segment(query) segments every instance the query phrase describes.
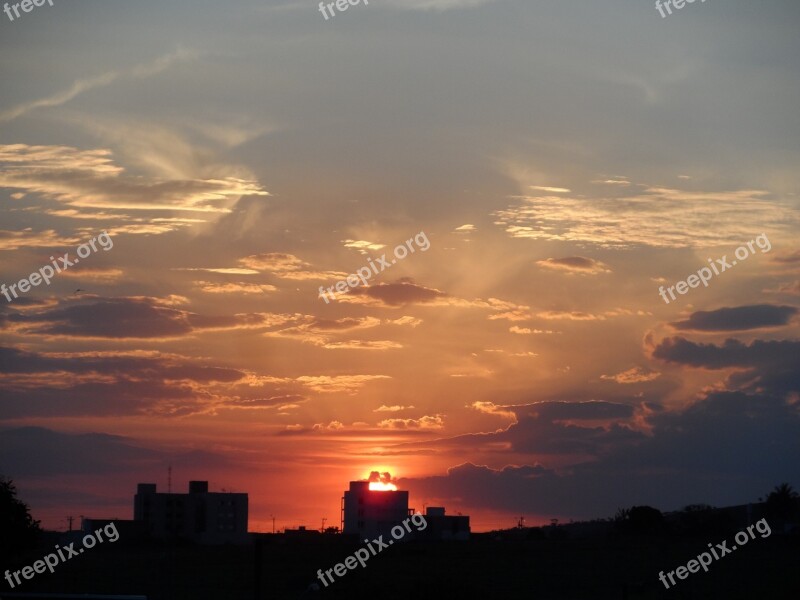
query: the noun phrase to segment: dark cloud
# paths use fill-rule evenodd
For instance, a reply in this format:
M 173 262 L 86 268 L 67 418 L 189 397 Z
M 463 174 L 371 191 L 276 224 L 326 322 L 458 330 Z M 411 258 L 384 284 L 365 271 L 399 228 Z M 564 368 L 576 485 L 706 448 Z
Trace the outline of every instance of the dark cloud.
M 517 406 L 495 406 L 492 411 L 499 414 L 506 411 L 512 411 L 518 420 L 505 429 L 489 433 L 467 434 L 429 442 L 410 442 L 407 446 L 425 446 L 435 448 L 442 445 L 451 446 L 481 447 L 486 450 L 524 454 L 541 455 L 567 455 L 591 458 L 607 453 L 611 448 L 639 441 L 643 438 L 643 434 L 625 425 L 613 423 L 604 426 L 575 423 L 581 421 L 606 421 L 631 418 L 635 412 L 632 406 L 599 401 L 595 402 L 546 402 Z
M 795 307 L 763 304 L 719 309 L 711 311 L 699 311 L 692 314 L 687 320 L 670 323 L 674 328 L 680 330 L 707 331 L 741 331 L 761 328 L 787 325 L 798 311 Z
M 176 481 L 194 478 L 214 480 L 226 478 L 233 465 L 226 456 L 209 451 L 173 446 L 165 448 L 133 438 L 103 433 L 66 433 L 38 427 L 0 429 L 0 474 L 12 478 L 31 507 L 34 518 L 59 521 L 66 514 L 88 514 L 95 517 L 111 517 L 129 518 L 132 499 L 137 482 L 157 481 L 164 486 L 168 465 L 173 467 Z
M 448 295 L 438 290 L 418 285 L 410 281 L 401 281 L 396 283 L 378 284 L 373 286 L 352 288 L 349 292 L 350 296 L 363 297 L 378 301 L 389 306 L 399 306 L 410 304 L 431 302 L 440 298 L 444 298 Z
M 288 404 L 295 404 L 307 402 L 308 397 L 299 395 L 282 395 L 280 396 L 274 396 L 266 398 L 243 398 L 232 400 L 226 402 L 226 407 L 233 408 L 268 408 L 277 407 Z
M 653 350 L 652 356 L 657 359 L 698 368 L 717 369 L 734 368 L 745 369 L 730 376 L 728 383 L 731 388 L 756 391 L 761 390 L 776 394 L 800 391 L 800 341 L 769 341 L 757 340 L 748 345 L 734 339 L 727 339 L 721 347 L 713 344 L 699 344 L 680 337 L 663 339 Z
M 786 264 L 796 264 L 800 263 L 800 249 L 791 253 L 783 254 L 777 254 L 772 257 L 772 261 L 777 263 Z
M 66 353 L 52 354 L 31 352 L 12 347 L 0 347 L 0 363 L 4 375 L 64 371 L 79 374 L 96 372 L 111 375 L 147 376 L 163 380 L 180 380 L 189 379 L 202 382 L 218 381 L 227 382 L 239 380 L 245 376 L 244 372 L 234 369 L 203 365 L 198 363 L 191 363 L 189 359 L 179 359 L 172 356 L 153 353 L 149 356 L 121 353 L 86 353 L 70 354 Z
M 27 416 L 86 415 L 118 415 L 148 412 L 175 416 L 209 409 L 213 405 L 221 405 L 226 401 L 205 388 L 211 385 L 234 385 L 247 377 L 243 371 L 205 364 L 201 361 L 157 353 L 144 354 L 108 353 L 66 353 L 50 354 L 30 352 L 10 347 L 0 347 L 0 420 Z
M 7 326 L 15 326 L 23 333 L 41 335 L 59 335 L 75 337 L 114 338 L 157 338 L 186 336 L 197 330 L 210 329 L 234 329 L 260 326 L 267 326 L 267 314 L 242 314 L 230 316 L 206 316 L 177 308 L 160 299 L 137 297 L 115 298 L 100 298 L 92 297 L 78 300 L 68 299 L 59 301 L 58 305 L 41 310 L 10 314 L 7 319 Z
M 443 453 L 479 448 L 496 464 L 520 463 L 526 454 L 534 465 L 527 474 L 518 467 L 493 468 L 468 464 L 450 470 L 446 476 L 406 480 L 401 483 L 414 493 L 480 509 L 496 509 L 587 518 L 611 516 L 617 507 L 646 503 L 668 511 L 697 501 L 720 505 L 753 501 L 781 481 L 800 483 L 800 424 L 800 341 L 754 341 L 748 345 L 732 338 L 720 345 L 696 343 L 680 337 L 663 339 L 653 350 L 652 358 L 696 368 L 735 370 L 726 383 L 728 390 L 710 392 L 702 399 L 680 410 L 666 410 L 660 401 L 619 404 L 610 402 L 545 402 L 537 404 L 482 407 L 484 412 L 513 412 L 518 421 L 502 431 L 474 434 L 422 443 L 402 444 L 396 447 L 423 447 Z M 605 427 L 589 426 L 592 420 L 606 420 Z M 562 466 L 550 468 L 551 459 Z
M 552 421 L 559 420 L 593 420 L 616 419 L 626 419 L 633 416 L 634 408 L 628 405 L 602 401 L 570 402 L 560 401 L 562 402 L 545 402 L 519 407 L 507 407 L 518 412 L 518 414 L 527 414 Z
M 91 474 L 98 475 L 112 473 L 145 471 L 161 467 L 167 459 L 176 466 L 206 464 L 210 467 L 221 468 L 230 465 L 226 458 L 209 452 L 192 450 L 170 451 L 146 446 L 143 442 L 127 437 L 102 433 L 66 433 L 38 427 L 0 429 L 0 472 L 13 477 L 33 477 L 57 475 Z
M 2 459 L 2 471 L 20 477 L 95 473 L 98 474 L 125 470 L 131 466 L 155 462 L 161 457 L 152 450 L 137 446 L 129 438 L 99 433 L 75 434 L 62 433 L 39 427 L 25 427 L 13 429 L 3 429 L 0 435 L 0 455 Z
M 515 512 L 590 518 L 611 516 L 618 507 L 636 504 L 649 504 L 664 510 L 676 509 L 689 503 L 704 502 L 720 505 L 754 501 L 780 481 L 800 482 L 800 463 L 794 458 L 800 454 L 800 405 L 776 398 L 725 392 L 714 394 L 682 411 L 653 413 L 647 420 L 653 429 L 649 436 L 641 436 L 634 445 L 617 445 L 606 456 L 560 471 L 540 465 L 508 466 L 498 469 L 467 463 L 449 470 L 447 475 L 416 479 L 401 479 L 399 485 L 416 496 L 429 497 L 478 510 L 502 509 Z

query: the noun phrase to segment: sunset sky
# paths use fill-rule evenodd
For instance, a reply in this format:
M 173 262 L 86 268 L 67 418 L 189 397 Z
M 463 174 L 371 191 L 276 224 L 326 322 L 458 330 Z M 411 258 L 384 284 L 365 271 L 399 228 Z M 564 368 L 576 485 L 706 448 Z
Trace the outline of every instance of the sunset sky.
M 280 527 L 339 525 L 341 492 L 373 470 L 389 471 L 417 509 L 436 504 L 470 515 L 473 530 L 574 519 L 612 516 L 621 505 L 648 504 L 667 511 L 702 502 L 720 506 L 754 501 L 782 481 L 800 486 L 800 111 L 800 4 L 795 0 L 711 0 L 688 5 L 665 19 L 645 0 L 372 0 L 325 20 L 313 0 L 54 1 L 11 21 L 0 13 L 0 284 L 12 285 L 105 231 L 114 243 L 10 302 L 0 295 L 0 474 L 10 477 L 45 528 L 65 529 L 67 515 L 130 518 L 137 482 L 154 482 L 165 492 L 170 464 L 173 491 L 185 492 L 190 479 L 209 480 L 211 489 L 250 493 L 250 530 Z M 318 293 L 421 233 L 429 243 L 328 304 Z M 709 281 L 666 303 L 658 293 L 760 237 L 767 242 Z

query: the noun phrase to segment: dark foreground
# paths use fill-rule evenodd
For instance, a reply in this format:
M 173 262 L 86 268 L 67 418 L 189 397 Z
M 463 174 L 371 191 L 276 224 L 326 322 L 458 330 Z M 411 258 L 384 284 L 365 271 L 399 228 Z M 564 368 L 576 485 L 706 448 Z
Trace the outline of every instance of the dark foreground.
M 719 538 L 678 539 L 655 536 L 609 536 L 587 540 L 503 539 L 487 534 L 466 543 L 397 543 L 325 588 L 316 578 L 317 569 L 329 570 L 361 546 L 338 536 L 319 536 L 317 540 L 287 540 L 282 536 L 267 536 L 262 546 L 262 599 L 331 598 L 370 598 L 414 600 L 459 598 L 540 599 L 689 599 L 716 598 L 750 600 L 756 598 L 783 600 L 800 598 L 800 540 L 797 536 L 760 538 L 711 564 L 709 572 L 692 574 L 667 591 L 658 579 L 659 571 L 669 571 L 687 563 Z M 13 592 L 57 592 L 105 594 L 142 594 L 153 600 L 252 600 L 255 587 L 255 546 L 205 547 L 183 545 L 123 544 L 119 541 L 58 566 L 54 574 L 40 574 L 18 586 Z M 9 590 L 7 582 L 1 581 L 0 598 Z M 316 583 L 320 590 L 309 589 Z

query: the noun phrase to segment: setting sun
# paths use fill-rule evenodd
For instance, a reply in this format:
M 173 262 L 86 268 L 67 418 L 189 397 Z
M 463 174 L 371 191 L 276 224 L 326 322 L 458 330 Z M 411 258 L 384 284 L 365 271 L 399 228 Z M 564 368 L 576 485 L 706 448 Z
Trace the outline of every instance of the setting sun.
M 394 483 L 373 482 L 369 482 L 369 491 L 397 491 L 397 487 Z
M 369 490 L 374 491 L 397 491 L 397 486 L 393 483 L 393 479 L 389 471 L 372 470 L 366 480 L 369 481 Z

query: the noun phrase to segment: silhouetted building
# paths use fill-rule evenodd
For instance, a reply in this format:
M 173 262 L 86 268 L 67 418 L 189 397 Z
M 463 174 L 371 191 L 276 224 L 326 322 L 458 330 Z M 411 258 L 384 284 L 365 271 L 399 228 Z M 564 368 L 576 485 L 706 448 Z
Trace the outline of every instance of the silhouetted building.
M 342 500 L 342 509 L 343 533 L 358 535 L 362 539 L 372 539 L 382 534 L 389 536 L 392 527 L 400 523 L 414 512 L 408 508 L 409 496 L 409 491 L 395 491 L 369 490 L 369 481 L 351 481 L 349 491 L 345 491 Z
M 206 544 L 233 543 L 240 543 L 248 541 L 248 493 L 217 493 L 208 491 L 208 481 L 189 481 L 189 494 L 169 493 L 157 493 L 155 484 L 139 483 L 134 498 L 134 521 L 145 523 L 150 536 L 157 538 L 180 538 Z
M 99 519 L 87 517 L 82 517 L 80 531 L 84 534 L 92 533 L 112 523 L 118 532 L 121 540 L 122 538 L 126 542 L 140 541 L 147 537 L 147 524 L 141 521 L 121 519 Z
M 302 540 L 315 539 L 322 537 L 323 533 L 315 529 L 307 529 L 306 526 L 298 526 L 298 529 L 288 528 L 284 528 L 284 536 L 289 539 L 298 539 Z
M 414 536 L 416 539 L 431 540 L 448 540 L 467 541 L 470 536 L 469 516 L 458 515 L 454 516 L 446 516 L 444 507 L 427 507 L 424 517 L 428 525 L 424 530 L 415 532 Z

